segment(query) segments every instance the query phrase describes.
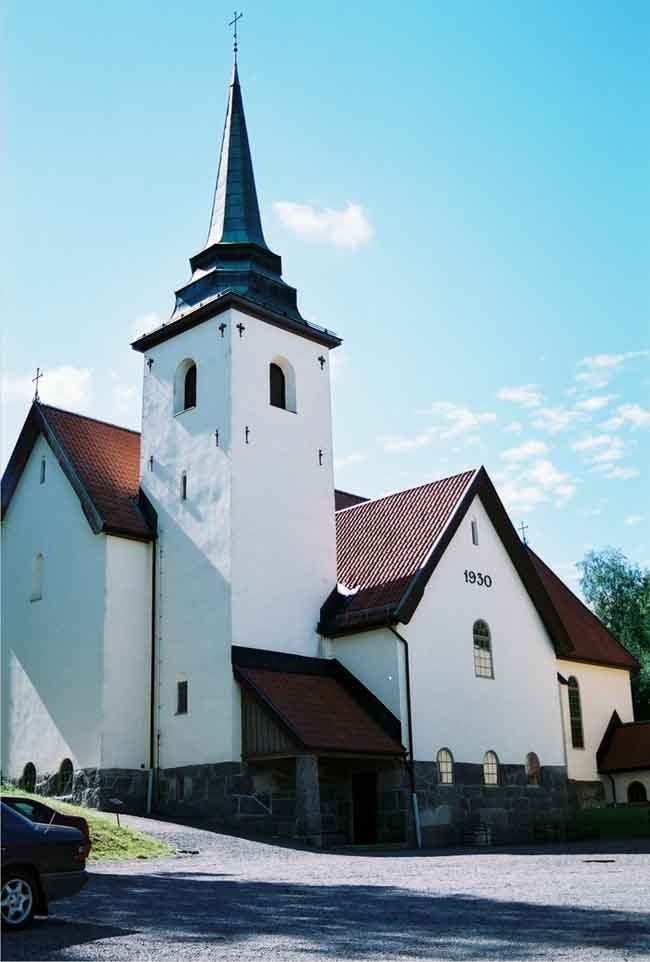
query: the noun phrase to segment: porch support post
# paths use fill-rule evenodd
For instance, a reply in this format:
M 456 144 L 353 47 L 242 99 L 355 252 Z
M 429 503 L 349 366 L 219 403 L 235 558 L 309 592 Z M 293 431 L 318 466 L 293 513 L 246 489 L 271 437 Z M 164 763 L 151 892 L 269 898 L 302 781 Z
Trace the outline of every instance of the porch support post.
M 318 764 L 318 758 L 314 755 L 296 755 L 295 787 L 296 805 L 296 834 L 309 843 L 319 847 L 322 846 L 322 828 Z

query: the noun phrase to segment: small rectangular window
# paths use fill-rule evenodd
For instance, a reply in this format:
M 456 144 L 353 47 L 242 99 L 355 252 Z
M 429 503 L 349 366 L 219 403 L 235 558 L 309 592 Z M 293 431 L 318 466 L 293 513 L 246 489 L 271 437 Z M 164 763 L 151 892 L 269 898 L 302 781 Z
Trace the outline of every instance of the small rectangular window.
M 177 714 L 186 714 L 188 711 L 188 681 L 182 681 L 177 683 Z
M 479 542 L 478 529 L 478 525 L 476 520 L 471 520 L 471 531 L 472 541 L 473 545 L 478 546 Z
M 45 480 L 46 472 L 46 460 L 44 457 L 41 459 L 40 472 L 40 484 L 44 484 Z
M 187 476 L 186 472 L 183 472 L 181 480 L 181 500 L 187 500 Z

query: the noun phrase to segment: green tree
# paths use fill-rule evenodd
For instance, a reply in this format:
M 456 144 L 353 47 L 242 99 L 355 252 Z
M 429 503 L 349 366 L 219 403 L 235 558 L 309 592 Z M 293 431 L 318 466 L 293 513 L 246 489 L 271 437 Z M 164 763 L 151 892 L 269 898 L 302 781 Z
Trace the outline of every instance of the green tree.
M 578 566 L 581 571 L 581 586 L 584 597 L 600 619 L 612 633 L 640 663 L 641 671 L 632 673 L 632 688 L 635 717 L 639 719 L 650 719 L 650 571 L 630 562 L 620 550 L 607 548 L 588 552 Z

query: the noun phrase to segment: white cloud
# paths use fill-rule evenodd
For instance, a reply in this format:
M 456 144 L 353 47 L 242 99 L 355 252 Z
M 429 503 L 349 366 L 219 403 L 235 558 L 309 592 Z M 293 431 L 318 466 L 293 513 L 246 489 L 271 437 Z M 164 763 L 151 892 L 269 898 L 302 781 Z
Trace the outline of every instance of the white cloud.
M 504 429 L 505 432 L 510 433 L 521 433 L 523 430 L 523 426 L 522 422 L 515 420 L 507 425 Z
M 623 404 L 617 408 L 616 415 L 603 425 L 609 429 L 616 430 L 628 423 L 634 428 L 650 427 L 650 409 L 644 409 L 637 403 Z
M 39 386 L 40 399 L 45 403 L 66 408 L 86 408 L 90 400 L 92 370 L 65 365 L 46 370 Z M 17 376 L 9 375 L 3 378 L 2 388 L 4 402 L 17 401 L 26 403 L 32 400 L 34 393 L 34 386 L 31 376 Z
M 590 461 L 592 465 L 608 465 L 615 461 L 621 460 L 624 456 L 625 452 L 625 442 L 621 439 L 616 437 L 611 439 L 610 443 L 596 453 L 592 454 Z
M 641 515 L 630 515 L 624 519 L 624 524 L 630 526 L 636 525 L 642 522 L 645 518 Z
M 576 407 L 587 412 L 591 412 L 599 410 L 607 406 L 617 395 L 597 395 L 577 402 Z
M 639 476 L 640 472 L 638 468 L 633 468 L 607 465 L 603 475 L 605 478 L 612 479 L 628 480 Z
M 369 241 L 373 233 L 372 227 L 360 205 L 348 201 L 344 210 L 325 209 L 318 211 L 313 206 L 278 200 L 273 206 L 276 213 L 284 226 L 300 237 L 309 237 L 327 241 L 339 247 L 356 248 Z
M 510 478 L 500 485 L 500 493 L 503 499 L 511 509 L 532 510 L 540 504 L 552 501 L 556 507 L 562 507 L 572 498 L 576 490 L 576 483 L 565 473 L 557 469 L 549 459 L 539 459 L 516 476 Z
M 137 386 L 116 383 L 113 388 L 113 401 L 116 412 L 123 416 L 133 413 L 137 404 L 139 392 Z
M 543 408 L 536 412 L 536 416 L 532 423 L 538 428 L 553 434 L 560 433 L 565 431 L 571 429 L 576 422 L 584 419 L 585 415 L 581 412 L 564 407 L 549 407 Z
M 508 388 L 503 388 L 498 391 L 496 395 L 498 399 L 515 403 L 527 408 L 537 407 L 542 403 L 543 396 L 534 384 L 529 384 Z
M 334 463 L 334 468 L 341 468 L 364 462 L 366 459 L 366 455 L 360 452 L 353 452 L 353 453 L 339 458 L 335 458 Z
M 588 435 L 578 441 L 574 442 L 571 446 L 573 450 L 580 451 L 588 451 L 600 447 L 610 445 L 614 440 L 612 436 L 607 434 L 596 435 Z
M 487 412 L 477 413 L 449 402 L 436 402 L 429 409 L 431 413 L 441 418 L 446 424 L 433 429 L 442 440 L 473 432 L 482 425 L 496 422 L 498 416 L 493 412 Z
M 151 312 L 136 317 L 132 324 L 132 335 L 135 340 L 144 334 L 158 327 L 162 324 L 162 320 L 157 313 Z
M 643 350 L 613 354 L 602 354 L 585 357 L 579 363 L 578 367 L 586 369 L 576 374 L 576 380 L 586 386 L 598 389 L 606 386 L 611 378 L 621 367 L 628 360 L 650 356 L 650 350 Z
M 501 454 L 501 458 L 510 462 L 518 462 L 547 453 L 548 449 L 547 445 L 543 441 L 530 440 L 516 447 L 505 450 Z

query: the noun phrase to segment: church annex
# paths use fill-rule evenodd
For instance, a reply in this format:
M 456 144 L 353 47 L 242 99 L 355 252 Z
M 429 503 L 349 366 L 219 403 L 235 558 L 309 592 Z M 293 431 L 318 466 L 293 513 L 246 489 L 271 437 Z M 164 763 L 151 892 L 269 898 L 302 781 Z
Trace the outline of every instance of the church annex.
M 207 243 L 190 261 L 191 278 L 177 293 L 172 317 L 131 345 L 143 355 L 143 405 L 141 434 L 34 401 L 2 480 L 3 775 L 46 794 L 70 794 L 90 805 L 106 806 L 119 797 L 128 809 L 207 818 L 231 831 L 302 839 L 317 844 L 396 842 L 451 843 L 470 839 L 523 840 L 562 831 L 575 807 L 650 796 L 650 723 L 634 722 L 629 677 L 637 662 L 518 536 L 484 467 L 372 500 L 334 490 L 329 357 L 341 338 L 301 317 L 296 290 L 283 280 L 281 258 L 267 247 L 262 230 L 239 80 L 235 62 Z

